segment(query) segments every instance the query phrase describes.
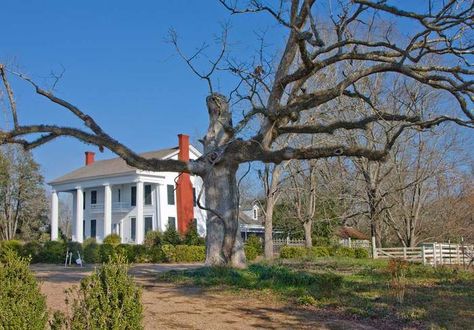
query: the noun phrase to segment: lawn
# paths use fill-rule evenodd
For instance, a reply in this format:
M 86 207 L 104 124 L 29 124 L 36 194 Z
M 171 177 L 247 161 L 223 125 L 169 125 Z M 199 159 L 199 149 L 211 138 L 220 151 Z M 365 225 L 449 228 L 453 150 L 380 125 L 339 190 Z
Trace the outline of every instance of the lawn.
M 158 276 L 158 281 L 168 281 L 183 285 L 199 286 L 211 289 L 217 288 L 240 294 L 244 291 L 272 297 L 293 304 L 303 305 L 307 308 L 340 312 L 349 316 L 364 320 L 371 320 L 379 324 L 389 324 L 396 327 L 408 327 L 438 329 L 472 329 L 474 322 L 474 273 L 457 269 L 441 268 L 410 264 L 406 272 L 406 287 L 403 304 L 398 302 L 390 285 L 391 276 L 386 262 L 367 259 L 360 259 L 328 257 L 288 261 L 279 260 L 271 264 L 265 263 L 255 263 L 242 271 L 228 268 L 200 268 L 195 270 L 167 272 Z

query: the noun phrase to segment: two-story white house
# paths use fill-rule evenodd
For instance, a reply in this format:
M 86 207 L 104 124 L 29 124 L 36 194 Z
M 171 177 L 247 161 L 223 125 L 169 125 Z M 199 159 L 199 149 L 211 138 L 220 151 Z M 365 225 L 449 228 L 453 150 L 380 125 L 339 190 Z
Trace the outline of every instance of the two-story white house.
M 72 241 L 82 242 L 88 237 L 93 237 L 100 243 L 108 234 L 115 233 L 120 235 L 123 243 L 131 243 L 142 244 L 147 231 L 152 230 L 164 231 L 170 226 L 175 228 L 183 234 L 192 220 L 196 220 L 199 234 L 205 236 L 205 212 L 196 206 L 196 198 L 202 186 L 202 180 L 198 177 L 170 172 L 153 172 L 139 170 L 130 166 L 121 158 L 117 158 L 95 161 L 93 152 L 86 152 L 84 166 L 53 180 L 49 183 L 52 187 L 51 224 L 51 240 L 58 240 L 58 193 L 64 193 L 73 194 L 73 200 Z M 188 135 L 179 134 L 179 147 L 149 152 L 140 155 L 146 158 L 171 159 L 181 159 L 185 161 L 198 158 L 202 154 L 190 144 Z

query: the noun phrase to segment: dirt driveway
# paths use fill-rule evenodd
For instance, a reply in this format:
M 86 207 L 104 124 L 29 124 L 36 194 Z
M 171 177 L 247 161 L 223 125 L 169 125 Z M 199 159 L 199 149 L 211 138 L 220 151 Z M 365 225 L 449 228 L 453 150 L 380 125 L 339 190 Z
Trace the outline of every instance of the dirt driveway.
M 155 273 L 176 269 L 188 269 L 200 267 L 200 264 L 180 264 L 152 265 L 134 265 L 131 270 L 136 280 L 143 288 L 143 299 L 145 314 L 145 329 L 296 329 L 376 329 L 371 326 L 332 315 L 328 315 L 323 311 L 292 307 L 265 296 L 245 295 L 237 295 L 216 290 L 205 290 L 195 287 L 185 287 L 167 283 L 161 283 L 153 280 Z M 63 310 L 67 307 L 64 302 L 64 290 L 79 283 L 80 279 L 92 272 L 93 266 L 81 268 L 65 268 L 61 266 L 47 265 L 31 265 L 33 270 L 42 283 L 41 290 L 47 297 L 48 308 Z

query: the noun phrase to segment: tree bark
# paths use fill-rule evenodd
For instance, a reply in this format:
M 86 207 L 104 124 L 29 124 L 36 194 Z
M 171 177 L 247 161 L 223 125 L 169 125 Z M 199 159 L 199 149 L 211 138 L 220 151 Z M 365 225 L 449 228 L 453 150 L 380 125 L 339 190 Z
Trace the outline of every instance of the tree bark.
M 274 198 L 267 198 L 267 201 L 265 217 L 265 224 L 264 231 L 265 229 L 264 240 L 264 255 L 266 260 L 273 260 L 273 220 L 274 202 Z
M 313 246 L 312 241 L 312 220 L 309 220 L 303 223 L 305 238 L 305 245 L 307 248 L 311 248 Z

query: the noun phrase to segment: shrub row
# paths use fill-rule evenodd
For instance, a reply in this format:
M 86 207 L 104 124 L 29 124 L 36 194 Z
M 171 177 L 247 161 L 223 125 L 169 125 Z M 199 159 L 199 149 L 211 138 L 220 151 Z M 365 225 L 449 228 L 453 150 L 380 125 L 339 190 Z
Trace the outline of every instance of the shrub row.
M 125 256 L 129 262 L 136 263 L 142 263 L 181 262 L 201 262 L 205 261 L 205 246 L 183 245 L 178 245 L 174 246 L 169 244 L 147 246 L 143 245 L 119 244 L 112 242 L 101 244 L 96 243 L 94 239 L 88 239 L 82 244 L 75 242 L 66 243 L 57 241 L 48 241 L 43 244 L 38 242 L 30 242 L 23 244 L 18 241 L 4 241 L 0 242 L 0 257 L 8 251 L 13 251 L 21 256 L 31 258 L 31 263 L 64 263 L 67 249 L 73 253 L 73 260 L 78 259 L 78 252 L 86 263 L 102 263 L 107 262 L 110 258 L 120 254 Z
M 367 250 L 363 248 L 351 248 L 338 246 L 328 247 L 316 247 L 308 248 L 296 246 L 283 246 L 280 251 L 280 258 L 287 259 L 294 259 L 303 258 L 336 256 L 340 257 L 363 258 L 368 258 L 369 255 Z

